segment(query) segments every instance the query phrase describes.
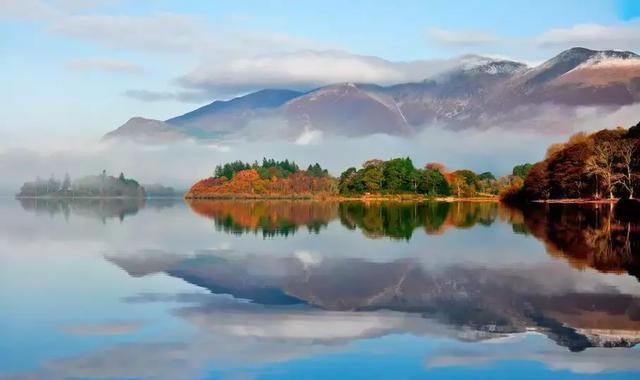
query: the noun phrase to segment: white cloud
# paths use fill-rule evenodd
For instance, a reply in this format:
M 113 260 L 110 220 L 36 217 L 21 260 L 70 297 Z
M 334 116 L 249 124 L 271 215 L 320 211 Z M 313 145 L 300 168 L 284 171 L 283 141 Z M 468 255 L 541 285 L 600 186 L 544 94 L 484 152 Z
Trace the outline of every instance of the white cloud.
M 564 49 L 579 46 L 595 49 L 613 49 L 632 50 L 640 48 L 640 24 L 634 22 L 621 25 L 611 26 L 607 26 L 596 24 L 582 24 L 567 28 L 558 28 L 549 30 L 534 38 L 533 42 L 536 42 L 539 46 L 546 47 L 560 48 Z
M 330 84 L 349 82 L 370 83 L 385 85 L 405 82 L 420 81 L 458 66 L 464 62 L 478 60 L 476 56 L 467 56 L 460 58 L 404 62 L 394 62 L 371 56 L 358 55 L 336 50 L 320 51 L 302 51 L 264 55 L 255 57 L 234 59 L 226 62 L 209 62 L 178 79 L 179 83 L 186 87 L 206 89 L 215 93 L 241 93 L 263 88 L 286 88 L 307 89 Z
M 449 30 L 438 28 L 431 28 L 427 30 L 427 38 L 439 44 L 455 46 L 479 46 L 498 42 L 502 39 L 492 33 L 481 31 L 453 30 Z
M 55 17 L 59 14 L 55 9 L 45 2 L 37 0 L 2 0 L 0 3 L 0 18 L 11 18 L 35 20 Z
M 102 58 L 91 58 L 87 59 L 77 59 L 69 61 L 66 64 L 68 68 L 76 70 L 100 70 L 133 74 L 140 74 L 144 71 L 142 66 L 130 61 L 114 59 Z
M 56 19 L 50 26 L 50 31 L 54 33 L 96 42 L 113 48 L 127 48 L 145 50 L 158 50 L 181 51 L 195 48 L 198 44 L 202 44 L 207 35 L 207 30 L 204 24 L 194 17 L 176 14 L 164 13 L 146 16 L 108 15 L 95 14 L 83 15 L 69 15 Z

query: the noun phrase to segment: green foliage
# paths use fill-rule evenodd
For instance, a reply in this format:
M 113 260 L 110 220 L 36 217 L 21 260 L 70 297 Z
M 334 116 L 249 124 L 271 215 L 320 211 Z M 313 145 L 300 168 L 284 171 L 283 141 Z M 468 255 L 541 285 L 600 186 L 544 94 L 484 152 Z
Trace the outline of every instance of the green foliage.
M 251 165 L 238 160 L 233 162 L 227 163 L 221 166 L 221 165 L 216 166 L 214 173 L 214 177 L 219 178 L 224 177 L 228 179 L 232 179 L 235 174 L 240 171 L 250 169 Z
M 307 169 L 307 174 L 313 177 L 317 177 L 319 178 L 324 177 L 328 177 L 329 173 L 327 169 L 323 169 L 318 163 L 313 164 L 315 165 L 309 165 Z
M 514 166 L 512 173 L 513 175 L 521 178 L 525 178 L 533 165 L 529 163 L 525 163 L 523 164 Z
M 262 179 L 269 179 L 273 177 L 282 178 L 287 178 L 289 175 L 300 171 L 299 166 L 294 162 L 287 159 L 283 161 L 279 161 L 272 159 L 263 158 L 261 165 L 257 161 L 251 164 L 240 161 L 236 161 L 216 166 L 214 173 L 214 178 L 219 178 L 224 177 L 230 180 L 234 177 L 236 173 L 243 170 L 247 170 L 252 168 L 256 170 Z M 312 176 L 321 177 L 328 176 L 328 172 L 326 169 L 322 169 L 319 164 L 309 166 L 313 173 Z
M 477 176 L 478 180 L 482 181 L 483 180 L 496 180 L 496 177 L 490 172 L 483 172 Z
M 448 184 L 443 174 L 438 169 L 427 169 L 421 170 L 415 168 L 410 158 L 397 158 L 386 161 L 378 160 L 369 160 L 363 164 L 363 168 L 358 170 L 352 167 L 346 170 L 341 174 L 338 187 L 341 194 L 348 195 L 356 195 L 366 193 L 397 194 L 404 193 L 418 193 L 433 196 L 448 196 L 451 192 Z
M 431 169 L 423 169 L 425 170 L 418 171 L 419 175 L 418 188 L 418 192 L 430 196 L 447 196 L 451 195 L 451 190 L 443 174 L 439 170 Z

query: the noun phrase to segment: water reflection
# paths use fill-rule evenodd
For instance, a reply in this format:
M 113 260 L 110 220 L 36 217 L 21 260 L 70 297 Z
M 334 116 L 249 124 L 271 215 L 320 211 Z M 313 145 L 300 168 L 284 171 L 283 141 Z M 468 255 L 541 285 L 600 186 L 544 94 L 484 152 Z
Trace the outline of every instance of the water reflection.
M 148 200 L 144 198 L 53 198 L 49 199 L 45 198 L 17 198 L 21 206 L 25 211 L 31 212 L 41 215 L 47 215 L 51 216 L 62 215 L 67 221 L 73 215 L 98 219 L 104 221 L 116 218 L 122 221 L 126 218 L 137 214 L 140 209 L 147 207 L 155 208 L 159 209 L 168 207 L 172 207 L 183 200 L 167 198 Z
M 308 231 L 317 233 L 333 219 L 337 218 L 337 202 L 329 202 L 272 200 L 266 201 L 231 201 L 189 200 L 189 205 L 194 212 L 202 216 L 213 219 L 217 230 L 235 234 L 250 233 L 256 233 L 260 232 L 266 237 L 293 235 L 302 226 L 306 227 Z
M 527 232 L 544 242 L 548 253 L 557 257 L 565 258 L 575 267 L 580 269 L 593 268 L 605 273 L 629 273 L 640 279 L 640 224 L 618 218 L 610 205 L 594 204 L 579 205 L 557 204 L 549 205 L 531 205 L 523 210 L 523 220 Z
M 137 378 L 151 379 L 286 378 L 509 378 L 525 375 L 538 378 L 598 377 L 635 378 L 640 371 L 640 350 L 631 347 L 640 342 L 640 281 L 632 275 L 638 258 L 636 226 L 617 219 L 607 208 L 548 205 L 519 211 L 493 203 L 431 203 L 271 201 L 198 201 L 187 204 L 148 201 L 115 223 L 89 223 L 73 215 L 118 219 L 123 205 L 73 204 L 44 207 L 11 202 L 0 216 L 0 304 L 9 306 L 0 309 L 0 379 Z M 71 219 L 62 223 L 48 215 L 64 215 L 65 206 Z
M 524 271 L 516 269 L 493 269 L 460 264 L 437 270 L 427 268 L 416 260 L 399 260 L 383 263 L 368 262 L 364 260 L 314 257 L 309 253 L 277 258 L 272 256 L 252 255 L 245 256 L 226 251 L 207 251 L 192 256 L 168 260 L 161 252 L 154 255 L 135 255 L 133 259 L 125 257 L 109 257 L 111 261 L 128 272 L 149 274 L 162 272 L 207 289 L 215 294 L 227 294 L 263 305 L 285 305 L 304 303 L 326 310 L 339 311 L 372 311 L 387 310 L 415 313 L 451 326 L 468 329 L 481 333 L 513 333 L 534 330 L 543 332 L 559 344 L 575 351 L 596 346 L 631 346 L 640 341 L 640 298 L 591 285 L 587 291 L 581 290 L 585 285 L 567 268 L 555 268 L 551 265 L 539 265 Z M 560 280 L 548 280 L 553 276 Z
M 463 228 L 470 228 L 477 224 L 486 225 L 492 224 L 498 216 L 499 203 L 488 202 L 484 203 L 464 202 L 451 203 L 445 202 L 423 202 L 419 203 L 385 202 L 364 203 L 360 202 L 344 202 L 339 204 L 339 212 L 341 223 L 349 229 L 360 228 L 368 237 L 389 237 L 397 239 L 410 239 L 415 229 L 422 227 L 427 234 L 442 234 L 448 227 Z
M 331 221 L 338 218 L 342 224 L 349 229 L 360 229 L 367 237 L 386 237 L 409 240 L 415 229 L 422 228 L 428 234 L 442 234 L 448 227 L 469 228 L 476 224 L 491 225 L 498 215 L 499 205 L 493 202 L 483 203 L 461 202 L 456 203 L 434 202 L 411 203 L 405 202 L 363 202 L 357 201 L 341 202 L 293 201 L 274 200 L 266 201 L 224 201 L 197 200 L 189 202 L 191 209 L 199 215 L 213 219 L 217 230 L 235 234 L 260 232 L 267 237 L 292 235 L 303 225 L 308 231 L 317 233 Z

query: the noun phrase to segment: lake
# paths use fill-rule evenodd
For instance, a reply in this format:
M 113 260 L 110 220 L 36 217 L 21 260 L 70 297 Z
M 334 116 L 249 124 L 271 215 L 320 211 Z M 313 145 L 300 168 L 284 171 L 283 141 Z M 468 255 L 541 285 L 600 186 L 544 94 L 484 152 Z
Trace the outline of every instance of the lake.
M 383 203 L 290 201 L 213 201 L 89 199 L 71 201 L 0 198 L 0 379 L 431 379 L 547 379 L 597 378 L 638 379 L 640 372 L 640 309 L 640 227 L 617 218 L 608 205 L 538 205 L 521 212 L 495 203 Z

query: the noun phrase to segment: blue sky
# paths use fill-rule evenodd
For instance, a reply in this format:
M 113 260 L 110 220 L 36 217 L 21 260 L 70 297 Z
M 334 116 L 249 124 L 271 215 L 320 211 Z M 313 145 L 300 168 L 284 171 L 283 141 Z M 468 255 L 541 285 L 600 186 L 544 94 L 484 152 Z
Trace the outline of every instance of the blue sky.
M 136 115 L 162 119 L 187 111 L 217 98 L 226 98 L 264 86 L 303 86 L 293 78 L 290 84 L 287 75 L 298 70 L 314 71 L 303 82 L 306 86 L 350 78 L 351 72 L 333 75 L 343 65 L 332 55 L 318 67 L 306 67 L 307 61 L 318 61 L 316 56 L 297 58 L 299 52 L 337 52 L 358 62 L 361 55 L 378 57 L 392 62 L 451 58 L 470 53 L 509 58 L 535 64 L 573 45 L 601 48 L 640 50 L 639 2 L 635 1 L 403 1 L 249 1 L 3 0 L 0 4 L 0 79 L 5 89 L 1 95 L 0 138 L 18 143 L 30 141 L 44 133 L 59 137 L 96 137 Z M 243 67 L 256 56 L 269 57 L 271 64 L 282 66 L 283 55 L 290 60 L 288 73 L 274 73 L 262 61 L 259 67 Z M 362 66 L 352 69 L 358 74 Z

